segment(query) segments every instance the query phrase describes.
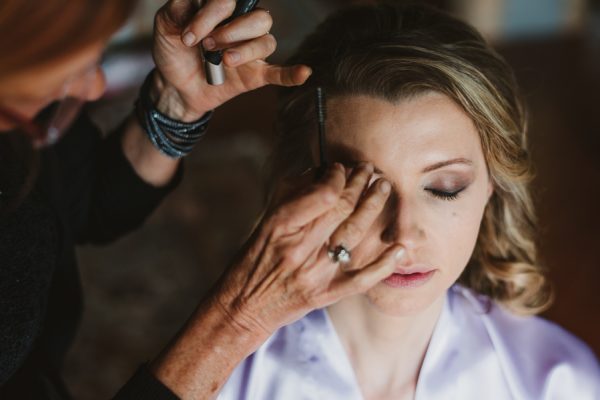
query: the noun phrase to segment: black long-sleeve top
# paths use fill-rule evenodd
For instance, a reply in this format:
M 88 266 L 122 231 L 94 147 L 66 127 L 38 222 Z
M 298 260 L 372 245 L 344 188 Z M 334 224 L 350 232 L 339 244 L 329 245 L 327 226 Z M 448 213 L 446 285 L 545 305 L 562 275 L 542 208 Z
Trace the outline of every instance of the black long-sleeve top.
M 65 398 L 59 373 L 64 356 L 75 334 L 82 308 L 82 295 L 75 254 L 75 245 L 107 243 L 140 226 L 161 201 L 177 184 L 181 176 L 181 167 L 170 184 L 162 188 L 156 188 L 144 182 L 136 173 L 124 155 L 121 144 L 122 128 L 104 140 L 86 115 L 82 115 L 59 143 L 39 153 L 39 168 L 32 188 L 22 200 L 14 201 L 31 175 L 9 134 L 0 134 L 0 399 Z M 158 398 L 171 399 L 175 397 L 143 368 L 122 391 L 124 398 Z

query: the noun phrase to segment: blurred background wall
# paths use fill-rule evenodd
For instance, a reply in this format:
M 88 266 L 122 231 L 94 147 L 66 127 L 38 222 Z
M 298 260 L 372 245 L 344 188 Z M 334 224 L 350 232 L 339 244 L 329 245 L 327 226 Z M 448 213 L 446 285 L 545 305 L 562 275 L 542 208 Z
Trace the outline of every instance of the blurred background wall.
M 217 110 L 210 127 L 210 133 L 187 160 L 184 181 L 141 230 L 106 248 L 81 248 L 79 254 L 86 306 L 82 327 L 67 362 L 66 375 L 75 397 L 81 399 L 107 399 L 131 374 L 141 361 L 151 359 L 179 328 L 226 265 L 248 233 L 260 210 L 263 198 L 262 165 L 270 150 L 276 98 L 274 88 L 265 88 L 234 100 Z M 557 299 L 553 308 L 545 315 L 581 337 L 600 354 L 600 259 L 597 253 L 600 247 L 600 7 L 597 0 L 433 0 L 429 2 L 457 14 L 478 27 L 515 69 L 530 108 L 531 148 L 538 173 L 535 186 L 541 223 L 540 238 L 542 254 L 550 268 L 556 287 Z M 106 58 L 109 89 L 105 98 L 89 108 L 98 123 L 108 130 L 130 111 L 139 85 L 152 66 L 149 47 L 153 15 L 163 0 L 143 0 L 134 18 L 115 38 Z M 270 10 L 275 20 L 274 33 L 280 43 L 272 61 L 281 62 L 290 54 L 301 38 L 332 10 L 351 2 L 328 0 L 262 0 L 261 5 Z

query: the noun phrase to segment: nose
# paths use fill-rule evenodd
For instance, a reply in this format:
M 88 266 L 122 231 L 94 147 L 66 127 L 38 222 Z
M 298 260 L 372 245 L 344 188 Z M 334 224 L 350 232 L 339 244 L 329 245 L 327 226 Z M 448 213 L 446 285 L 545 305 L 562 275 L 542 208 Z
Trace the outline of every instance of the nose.
M 86 95 L 85 96 L 85 100 L 90 101 L 94 101 L 99 99 L 104 93 L 106 89 L 106 77 L 103 70 L 100 66 L 97 66 L 93 72 L 91 80 L 88 84 L 90 85 Z
M 392 193 L 389 199 L 383 214 L 385 224 L 381 236 L 382 241 L 386 243 L 398 243 L 404 246 L 408 251 L 417 249 L 422 242 L 426 239 L 426 232 L 420 222 L 419 209 L 418 204 L 413 200 L 402 198 L 398 193 Z
M 106 78 L 104 72 L 100 66 L 97 66 L 72 82 L 67 92 L 67 96 L 77 98 L 86 101 L 94 101 L 99 99 L 104 94 L 106 87 Z

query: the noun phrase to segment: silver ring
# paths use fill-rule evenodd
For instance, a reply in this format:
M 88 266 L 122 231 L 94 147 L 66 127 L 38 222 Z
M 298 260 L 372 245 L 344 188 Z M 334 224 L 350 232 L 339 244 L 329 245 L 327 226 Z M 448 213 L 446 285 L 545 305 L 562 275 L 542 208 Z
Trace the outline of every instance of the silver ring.
M 350 263 L 351 259 L 351 252 L 342 245 L 339 245 L 333 249 L 328 249 L 328 255 L 333 262 L 342 264 L 346 264 Z

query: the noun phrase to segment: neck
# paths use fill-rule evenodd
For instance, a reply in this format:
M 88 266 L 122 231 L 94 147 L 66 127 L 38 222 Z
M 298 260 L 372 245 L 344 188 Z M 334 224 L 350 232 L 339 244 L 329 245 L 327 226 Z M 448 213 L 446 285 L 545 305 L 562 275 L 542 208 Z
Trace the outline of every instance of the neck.
M 378 398 L 392 396 L 397 399 L 401 393 L 412 399 L 420 369 L 435 326 L 441 312 L 445 300 L 443 296 L 426 309 L 410 316 L 391 316 L 383 313 L 372 305 L 365 295 L 357 295 L 345 299 L 329 307 L 328 313 L 353 366 L 360 387 L 366 398 L 374 397 Z

